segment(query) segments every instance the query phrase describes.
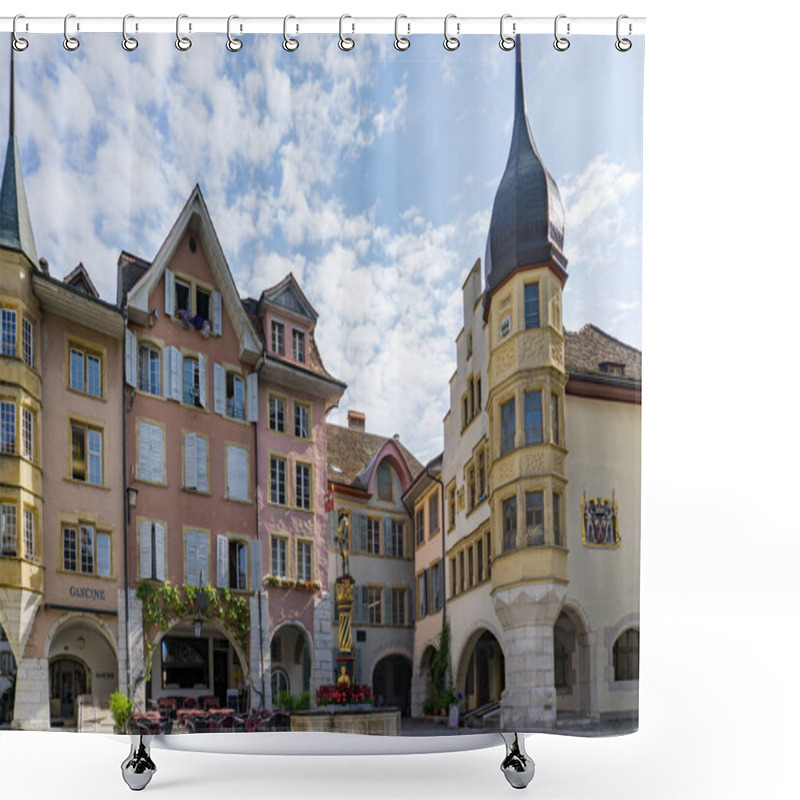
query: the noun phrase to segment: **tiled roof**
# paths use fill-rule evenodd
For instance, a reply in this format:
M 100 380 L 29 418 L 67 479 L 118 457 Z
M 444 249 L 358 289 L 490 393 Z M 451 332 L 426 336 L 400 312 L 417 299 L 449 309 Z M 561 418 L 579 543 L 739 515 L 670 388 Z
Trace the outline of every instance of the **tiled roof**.
M 147 271 L 150 267 L 151 263 L 139 257 L 122 250 L 118 260 L 118 279 L 117 302 L 121 305 L 123 299 L 127 294 Z
M 358 476 L 371 460 L 390 439 L 397 445 L 404 457 L 413 479 L 425 468 L 398 439 L 369 433 L 328 423 L 327 431 L 328 480 L 339 484 L 354 485 Z
M 577 332 L 565 332 L 565 362 L 568 375 L 589 375 L 619 380 L 620 376 L 615 375 L 601 369 L 600 364 L 620 364 L 624 366 L 623 380 L 642 382 L 642 352 L 611 336 L 592 324 L 586 324 Z

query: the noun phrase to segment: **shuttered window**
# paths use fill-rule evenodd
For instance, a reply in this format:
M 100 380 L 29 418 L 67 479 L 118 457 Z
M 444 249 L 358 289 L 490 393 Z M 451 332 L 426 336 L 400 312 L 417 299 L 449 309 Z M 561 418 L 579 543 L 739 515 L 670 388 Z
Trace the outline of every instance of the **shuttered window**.
M 250 498 L 248 492 L 249 484 L 249 473 L 248 454 L 247 450 L 230 444 L 227 448 L 227 495 L 229 499 L 246 501 Z
M 138 455 L 138 479 L 156 483 L 165 483 L 164 455 L 164 445 L 163 430 L 159 425 L 140 421 L 137 425 Z
M 195 531 L 186 531 L 185 536 L 185 547 L 186 569 L 185 581 L 187 585 L 196 586 L 203 586 L 208 584 L 210 579 L 209 562 L 209 538 L 206 533 Z
M 166 545 L 165 528 L 162 523 L 149 520 L 139 522 L 139 578 L 166 581 Z
M 208 444 L 205 436 L 194 433 L 185 433 L 184 438 L 184 488 L 204 492 L 208 492 Z
M 138 378 L 137 387 L 139 391 L 155 395 L 161 395 L 161 354 L 159 350 L 154 347 L 141 343 L 138 347 Z

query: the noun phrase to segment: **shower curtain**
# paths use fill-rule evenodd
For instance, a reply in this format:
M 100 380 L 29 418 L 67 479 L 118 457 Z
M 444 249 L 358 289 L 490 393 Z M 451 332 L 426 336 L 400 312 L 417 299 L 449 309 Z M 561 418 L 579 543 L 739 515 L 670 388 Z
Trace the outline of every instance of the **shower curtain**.
M 20 53 L 3 43 L 2 111 L 8 124 L 0 222 L 2 536 L 0 554 L 0 722 L 23 728 L 137 732 L 326 731 L 408 736 L 514 730 L 600 735 L 630 732 L 638 726 L 641 373 L 642 39 L 623 52 L 611 36 L 574 36 L 568 49 L 553 48 L 553 36 L 526 35 L 498 47 L 498 36 L 464 36 L 452 51 L 433 35 L 411 36 L 405 49 L 387 35 L 353 35 L 354 47 L 330 35 L 299 35 L 296 50 L 279 35 L 241 35 L 242 48 L 225 48 L 225 36 L 195 36 L 183 51 L 168 34 L 140 35 L 137 49 L 121 49 L 119 36 L 86 33 L 72 52 L 55 36 L 38 36 Z

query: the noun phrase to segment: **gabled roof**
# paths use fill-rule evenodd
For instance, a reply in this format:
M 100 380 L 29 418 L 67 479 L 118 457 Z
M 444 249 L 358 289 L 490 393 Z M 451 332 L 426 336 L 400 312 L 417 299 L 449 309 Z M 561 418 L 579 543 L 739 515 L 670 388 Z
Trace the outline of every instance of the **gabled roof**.
M 377 457 L 384 449 L 390 443 L 396 446 L 404 460 L 412 479 L 414 479 L 424 467 L 403 444 L 396 438 L 367 433 L 363 431 L 327 423 L 327 443 L 328 481 L 366 491 L 372 470 L 377 464 Z
M 117 278 L 117 304 L 121 307 L 125 300 L 129 291 L 140 279 L 151 266 L 150 262 L 138 256 L 136 256 L 126 251 L 122 251 L 118 259 L 117 266 L 118 273 Z
M 231 272 L 220 243 L 199 185 L 195 186 L 168 235 L 151 264 L 127 290 L 128 317 L 142 324 L 146 321 L 150 296 L 160 280 L 175 251 L 187 230 L 194 232 L 198 237 L 240 343 L 240 356 L 245 360 L 257 360 L 261 353 L 259 337 L 241 301 Z
M 613 337 L 593 324 L 586 324 L 577 332 L 565 331 L 565 367 L 569 376 L 590 376 L 612 380 L 617 383 L 621 377 L 624 381 L 642 383 L 642 353 L 635 348 Z M 623 376 L 613 376 L 601 368 L 601 364 L 623 365 L 624 369 Z
M 262 291 L 259 301 L 259 306 L 264 303 L 274 306 L 279 306 L 293 313 L 307 318 L 314 322 L 318 319 L 318 314 L 305 296 L 291 271 L 284 279 L 274 286 Z
M 63 278 L 63 283 L 87 295 L 95 298 L 99 298 L 99 294 L 88 273 L 82 262 L 81 262 L 67 275 Z

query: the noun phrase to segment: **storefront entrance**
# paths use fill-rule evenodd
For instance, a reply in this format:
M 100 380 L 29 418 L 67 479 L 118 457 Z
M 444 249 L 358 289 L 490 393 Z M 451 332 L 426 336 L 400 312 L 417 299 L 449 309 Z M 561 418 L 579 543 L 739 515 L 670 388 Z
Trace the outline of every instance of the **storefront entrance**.
M 50 704 L 51 726 L 56 727 L 76 727 L 78 698 L 82 695 L 90 692 L 86 668 L 83 663 L 73 658 L 62 657 L 51 662 L 49 670 L 50 690 Z

